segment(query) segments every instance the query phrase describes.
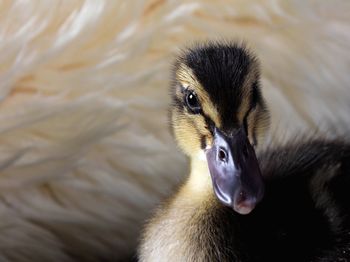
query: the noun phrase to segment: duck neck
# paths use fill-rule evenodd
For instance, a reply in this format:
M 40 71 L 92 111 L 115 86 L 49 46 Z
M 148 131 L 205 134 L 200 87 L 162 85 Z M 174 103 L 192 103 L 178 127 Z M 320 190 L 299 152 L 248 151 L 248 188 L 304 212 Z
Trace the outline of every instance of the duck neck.
M 191 159 L 190 171 L 190 175 L 183 189 L 187 192 L 190 192 L 192 196 L 198 196 L 199 199 L 203 199 L 205 195 L 209 196 L 213 194 L 211 176 L 208 167 L 206 158 L 203 152 L 202 152 L 196 156 L 192 156 Z

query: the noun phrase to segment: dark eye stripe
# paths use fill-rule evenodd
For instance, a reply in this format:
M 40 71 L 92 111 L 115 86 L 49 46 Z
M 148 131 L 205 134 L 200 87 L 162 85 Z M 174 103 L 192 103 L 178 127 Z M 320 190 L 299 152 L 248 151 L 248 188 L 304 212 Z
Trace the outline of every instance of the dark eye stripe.
M 210 132 L 213 136 L 214 135 L 214 131 L 215 125 L 214 121 L 208 116 L 203 112 L 201 113 L 204 118 L 206 126 L 206 127 Z
M 247 119 L 252 110 L 255 109 L 255 108 L 259 102 L 261 96 L 258 87 L 258 82 L 254 82 L 252 86 L 252 95 L 251 93 L 249 108 L 246 113 L 243 119 L 243 125 L 246 132 L 248 135 L 248 126 Z
M 248 134 L 248 117 L 251 112 L 255 107 L 255 105 L 250 104 L 250 106 L 245 115 L 243 119 L 243 126 L 245 130 L 246 134 Z
M 247 119 L 248 115 L 246 114 L 243 120 L 243 126 L 246 134 L 248 134 L 248 128 Z
M 201 141 L 200 139 L 201 143 L 201 148 L 203 151 L 206 147 L 206 138 L 203 134 L 201 137 Z
M 259 102 L 261 99 L 261 95 L 258 82 L 256 81 L 255 81 L 252 86 L 252 90 L 251 101 L 250 100 L 251 107 L 255 107 Z

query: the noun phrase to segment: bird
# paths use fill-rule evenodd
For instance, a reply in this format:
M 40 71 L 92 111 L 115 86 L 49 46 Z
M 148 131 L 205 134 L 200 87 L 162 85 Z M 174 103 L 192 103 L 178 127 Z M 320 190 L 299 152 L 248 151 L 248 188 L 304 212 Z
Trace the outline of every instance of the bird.
M 170 85 L 171 104 L 169 111 L 169 120 L 173 136 L 179 147 L 190 160 L 189 175 L 177 191 L 159 206 L 145 225 L 138 247 L 138 261 L 222 261 L 247 262 L 268 261 L 319 262 L 350 261 L 350 144 L 341 138 L 328 139 L 297 134 L 295 138 L 280 145 L 269 145 L 258 151 L 260 145 L 264 143 L 270 122 L 268 106 L 263 96 L 260 78 L 260 66 L 258 58 L 245 43 L 234 41 L 206 41 L 183 49 L 173 63 Z

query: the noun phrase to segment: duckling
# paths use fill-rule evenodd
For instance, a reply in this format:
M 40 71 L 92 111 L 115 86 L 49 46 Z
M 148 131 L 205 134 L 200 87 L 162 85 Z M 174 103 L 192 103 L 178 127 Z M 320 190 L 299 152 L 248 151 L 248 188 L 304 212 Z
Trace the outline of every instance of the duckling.
M 342 141 L 327 141 L 319 139 L 292 141 L 283 146 L 262 150 L 257 156 L 255 151 L 258 145 L 262 142 L 269 124 L 269 113 L 261 91 L 259 76 L 259 64 L 257 58 L 243 44 L 210 42 L 185 50 L 176 61 L 173 67 L 173 78 L 171 82 L 171 97 L 170 120 L 176 143 L 190 159 L 191 164 L 189 177 L 174 196 L 165 201 L 146 225 L 138 252 L 140 261 L 268 261 L 319 262 L 350 261 L 350 145 Z

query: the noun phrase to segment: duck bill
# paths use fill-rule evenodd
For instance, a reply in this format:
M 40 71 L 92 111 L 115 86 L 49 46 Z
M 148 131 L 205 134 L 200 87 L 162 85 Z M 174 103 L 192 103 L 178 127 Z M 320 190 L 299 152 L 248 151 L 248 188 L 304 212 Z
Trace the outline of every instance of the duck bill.
M 247 214 L 251 212 L 262 198 L 264 193 L 264 185 L 255 152 L 242 128 L 238 130 L 236 134 L 232 136 L 228 136 L 221 132 L 219 129 L 215 128 L 214 133 L 214 139 L 212 147 L 206 151 L 206 155 L 209 169 L 211 175 L 214 192 L 218 199 L 225 205 L 231 207 L 237 212 L 241 214 Z

